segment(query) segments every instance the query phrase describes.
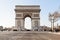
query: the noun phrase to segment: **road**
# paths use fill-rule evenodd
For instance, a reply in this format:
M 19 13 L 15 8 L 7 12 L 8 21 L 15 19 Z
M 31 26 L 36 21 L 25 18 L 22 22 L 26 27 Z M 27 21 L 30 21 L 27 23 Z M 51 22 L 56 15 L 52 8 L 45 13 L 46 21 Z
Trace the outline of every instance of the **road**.
M 0 40 L 60 40 L 60 35 L 50 33 L 46 32 L 42 32 L 32 31 L 20 31 L 22 32 L 18 31 L 14 32 L 13 31 L 7 32 L 9 31 L 5 32 L 0 32 Z

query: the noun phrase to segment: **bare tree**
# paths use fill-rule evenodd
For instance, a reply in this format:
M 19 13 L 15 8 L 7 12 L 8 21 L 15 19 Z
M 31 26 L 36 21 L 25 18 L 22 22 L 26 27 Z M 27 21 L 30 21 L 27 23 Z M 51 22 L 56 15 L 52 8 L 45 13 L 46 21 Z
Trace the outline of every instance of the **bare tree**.
M 59 20 L 60 16 L 60 14 L 59 13 L 55 11 L 53 14 L 49 13 L 49 20 L 51 23 L 52 32 L 54 29 L 53 30 L 54 27 L 54 23 Z

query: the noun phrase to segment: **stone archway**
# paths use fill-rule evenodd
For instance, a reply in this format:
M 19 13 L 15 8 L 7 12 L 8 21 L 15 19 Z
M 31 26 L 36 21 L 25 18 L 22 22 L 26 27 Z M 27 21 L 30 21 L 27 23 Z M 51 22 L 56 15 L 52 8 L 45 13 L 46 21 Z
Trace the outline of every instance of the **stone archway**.
M 32 30 L 38 30 L 38 29 L 40 25 L 40 18 L 39 14 L 41 10 L 39 5 L 24 5 L 26 6 L 22 5 L 16 5 L 15 8 L 16 6 L 15 11 L 16 15 L 15 22 L 15 26 L 18 30 L 22 31 L 20 30 L 25 30 L 24 25 L 24 18 L 26 17 L 30 17 L 31 18 Z

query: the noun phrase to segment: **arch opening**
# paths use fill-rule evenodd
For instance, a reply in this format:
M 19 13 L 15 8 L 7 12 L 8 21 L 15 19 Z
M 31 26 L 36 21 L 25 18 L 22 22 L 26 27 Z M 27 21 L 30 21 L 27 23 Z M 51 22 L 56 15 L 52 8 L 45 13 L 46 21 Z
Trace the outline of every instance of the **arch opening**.
M 31 18 L 29 17 L 25 17 L 24 21 L 25 19 L 24 25 L 25 29 L 30 30 L 32 29 L 31 24 Z

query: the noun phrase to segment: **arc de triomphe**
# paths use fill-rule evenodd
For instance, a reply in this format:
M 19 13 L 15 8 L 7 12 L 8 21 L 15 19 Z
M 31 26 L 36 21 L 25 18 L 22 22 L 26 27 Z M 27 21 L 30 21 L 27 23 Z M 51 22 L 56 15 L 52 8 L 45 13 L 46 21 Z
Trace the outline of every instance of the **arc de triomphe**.
M 39 5 L 16 5 L 15 8 L 16 17 L 15 18 L 15 27 L 19 30 L 25 30 L 24 25 L 24 21 L 26 20 L 23 20 L 27 17 L 30 17 L 31 18 L 32 30 L 39 30 L 40 24 L 40 16 L 39 15 L 41 10 Z

